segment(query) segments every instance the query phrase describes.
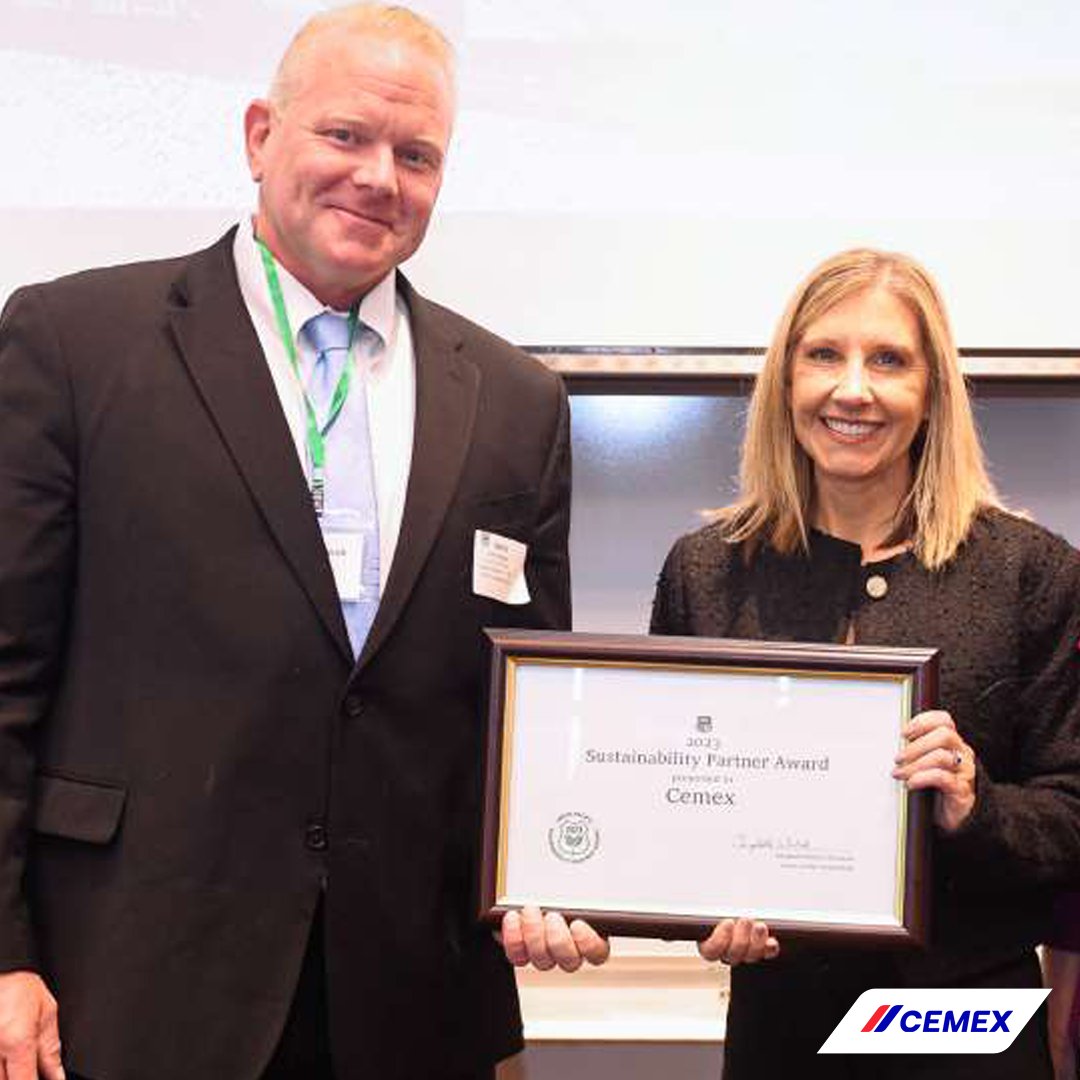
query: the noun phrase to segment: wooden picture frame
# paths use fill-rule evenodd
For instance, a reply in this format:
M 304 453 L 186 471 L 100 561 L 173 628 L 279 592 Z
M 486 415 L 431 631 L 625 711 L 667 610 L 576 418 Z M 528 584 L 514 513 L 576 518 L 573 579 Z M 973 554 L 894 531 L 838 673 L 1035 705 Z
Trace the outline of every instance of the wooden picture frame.
M 721 917 L 745 915 L 764 919 L 779 937 L 899 946 L 925 942 L 927 926 L 929 794 L 908 792 L 890 773 L 906 719 L 937 703 L 937 650 L 488 629 L 491 646 L 479 891 L 479 917 L 496 924 L 507 910 L 532 904 L 586 920 L 605 933 L 675 939 L 704 937 Z

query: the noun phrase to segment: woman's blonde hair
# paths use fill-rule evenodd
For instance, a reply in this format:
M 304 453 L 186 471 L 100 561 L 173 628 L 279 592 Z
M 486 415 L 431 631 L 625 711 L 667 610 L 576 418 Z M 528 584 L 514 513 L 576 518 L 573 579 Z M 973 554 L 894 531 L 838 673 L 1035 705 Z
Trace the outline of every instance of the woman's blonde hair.
M 912 445 L 913 483 L 896 516 L 891 542 L 911 541 L 916 558 L 928 569 L 939 569 L 953 557 L 981 507 L 1001 505 L 986 470 L 967 391 L 942 298 L 929 272 L 907 255 L 856 248 L 834 256 L 815 268 L 796 290 L 776 329 L 751 399 L 740 469 L 740 496 L 734 504 L 716 512 L 729 540 L 746 542 L 750 551 L 765 543 L 785 554 L 807 546 L 807 523 L 814 494 L 813 463 L 796 440 L 788 394 L 794 354 L 809 325 L 845 299 L 868 288 L 884 288 L 907 305 L 917 319 L 929 372 L 927 421 Z

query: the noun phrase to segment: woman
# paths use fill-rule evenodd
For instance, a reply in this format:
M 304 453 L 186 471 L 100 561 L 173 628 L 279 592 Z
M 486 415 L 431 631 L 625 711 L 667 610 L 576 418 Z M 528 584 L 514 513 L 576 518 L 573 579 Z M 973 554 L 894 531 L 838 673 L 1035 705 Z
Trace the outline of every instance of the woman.
M 940 708 L 920 714 L 908 724 L 893 773 L 913 790 L 934 791 L 932 934 L 929 949 L 900 953 L 780 948 L 763 923 L 725 921 L 701 947 L 705 957 L 734 963 L 724 1078 L 911 1076 L 1050 1077 L 1042 1014 L 1000 1055 L 818 1058 L 815 1052 L 858 995 L 869 987 L 1039 987 L 1041 978 L 1033 947 L 1046 936 L 1054 889 L 1080 873 L 1080 557 L 1065 541 L 1002 509 L 987 475 L 942 301 L 927 272 L 907 257 L 857 249 L 827 260 L 801 285 L 781 319 L 753 395 L 743 453 L 740 498 L 711 524 L 677 541 L 661 572 L 653 610 L 653 633 L 940 648 Z

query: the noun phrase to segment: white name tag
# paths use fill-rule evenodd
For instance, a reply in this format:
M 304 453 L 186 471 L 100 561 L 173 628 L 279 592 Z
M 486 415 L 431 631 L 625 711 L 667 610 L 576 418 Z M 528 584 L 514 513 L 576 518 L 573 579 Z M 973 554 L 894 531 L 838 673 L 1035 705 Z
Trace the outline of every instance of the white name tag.
M 362 597 L 362 575 L 364 544 L 364 534 L 356 531 L 337 531 L 324 528 L 323 533 L 324 541 L 339 596 L 342 601 L 359 601 Z
M 490 532 L 477 529 L 474 536 L 472 588 L 475 594 L 508 604 L 523 605 L 530 601 L 525 575 L 527 545 L 512 539 Z

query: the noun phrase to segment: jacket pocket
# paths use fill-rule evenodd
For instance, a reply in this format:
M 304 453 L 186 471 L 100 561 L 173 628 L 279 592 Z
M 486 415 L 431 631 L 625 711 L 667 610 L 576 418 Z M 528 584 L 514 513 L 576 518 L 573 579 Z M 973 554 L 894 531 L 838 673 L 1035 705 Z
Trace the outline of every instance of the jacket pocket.
M 537 512 L 537 501 L 538 495 L 536 489 L 529 489 L 496 496 L 491 496 L 473 500 L 468 505 L 467 512 L 478 528 L 497 528 L 497 522 L 519 522 L 527 524 L 534 520 Z
M 35 831 L 42 834 L 97 844 L 107 844 L 117 832 L 127 795 L 126 788 L 102 783 L 74 779 L 43 773 L 38 775 L 33 821 Z

